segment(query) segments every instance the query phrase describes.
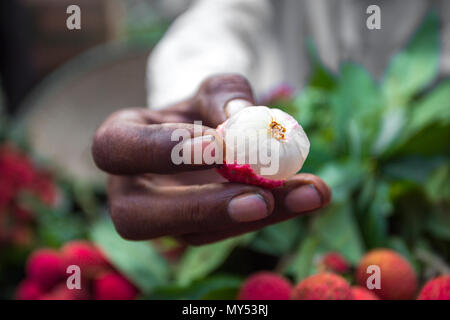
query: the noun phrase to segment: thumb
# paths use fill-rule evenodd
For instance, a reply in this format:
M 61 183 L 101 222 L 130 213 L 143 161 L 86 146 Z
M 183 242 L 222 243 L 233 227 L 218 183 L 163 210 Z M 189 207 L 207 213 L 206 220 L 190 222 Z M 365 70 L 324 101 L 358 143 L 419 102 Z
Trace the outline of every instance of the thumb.
M 254 104 L 255 102 L 251 86 L 246 78 L 238 74 L 225 74 L 208 77 L 201 85 L 194 99 L 194 104 L 206 125 L 214 128 L 225 121 L 231 115 L 239 111 L 243 108 Z

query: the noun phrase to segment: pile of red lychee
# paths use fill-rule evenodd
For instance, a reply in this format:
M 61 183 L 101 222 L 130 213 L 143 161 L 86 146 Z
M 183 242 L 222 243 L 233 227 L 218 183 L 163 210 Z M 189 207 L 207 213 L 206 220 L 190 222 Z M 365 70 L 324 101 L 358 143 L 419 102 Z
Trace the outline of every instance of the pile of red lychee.
M 272 272 L 259 272 L 252 275 L 245 280 L 240 289 L 237 298 L 241 300 L 381 300 L 405 300 L 409 299 L 430 300 L 450 300 L 450 275 L 444 275 L 431 280 L 426 283 L 418 294 L 417 289 L 417 277 L 414 269 L 408 261 L 395 251 L 387 249 L 377 249 L 367 253 L 361 260 L 355 269 L 354 275 L 351 274 L 352 267 L 342 255 L 333 252 L 322 256 L 317 265 L 318 273 L 302 280 L 294 286 L 287 278 Z M 367 272 L 367 266 L 379 266 L 380 280 L 379 286 L 368 286 L 372 272 Z
M 28 300 L 127 300 L 136 298 L 139 290 L 126 278 L 115 269 L 98 247 L 87 241 L 72 241 L 64 245 L 59 251 L 45 248 L 34 251 L 29 257 L 26 266 L 26 279 L 21 282 L 16 292 L 16 299 Z M 80 289 L 66 283 L 74 272 L 67 273 L 67 268 L 72 265 L 78 266 L 80 273 Z

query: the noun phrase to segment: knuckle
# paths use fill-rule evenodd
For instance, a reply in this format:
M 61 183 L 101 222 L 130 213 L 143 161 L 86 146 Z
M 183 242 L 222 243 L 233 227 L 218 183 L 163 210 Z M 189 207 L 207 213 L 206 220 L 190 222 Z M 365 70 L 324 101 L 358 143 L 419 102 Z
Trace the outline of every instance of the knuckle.
M 213 94 L 231 92 L 251 93 L 251 87 L 247 79 L 241 75 L 237 74 L 225 74 L 221 75 L 217 75 L 207 78 L 204 82 L 202 86 L 203 91 L 207 94 Z

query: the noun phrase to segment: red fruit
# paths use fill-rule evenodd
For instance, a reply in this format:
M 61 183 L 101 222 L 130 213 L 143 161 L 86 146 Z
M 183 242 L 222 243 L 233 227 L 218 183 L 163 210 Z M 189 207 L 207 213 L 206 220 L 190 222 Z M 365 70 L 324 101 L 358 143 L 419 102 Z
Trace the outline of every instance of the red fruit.
M 132 300 L 137 296 L 138 292 L 137 288 L 133 284 L 120 274 L 113 272 L 107 272 L 102 275 L 94 281 L 94 298 L 97 300 Z
M 57 251 L 50 249 L 40 249 L 33 252 L 28 259 L 26 269 L 29 279 L 34 281 L 40 285 L 44 290 L 47 290 L 54 286 L 58 281 L 64 278 L 65 274 L 65 270 L 63 261 L 61 257 Z
M 68 289 L 66 283 L 64 282 L 57 285 L 52 290 L 41 297 L 41 300 L 85 300 L 89 299 L 89 296 L 87 292 L 87 288 L 82 287 L 81 289 Z
M 253 275 L 246 279 L 242 286 L 238 295 L 238 300 L 289 300 L 290 298 L 292 287 L 288 280 L 281 276 L 274 273 L 268 272 L 260 272 Z
M 344 278 L 338 275 L 330 273 L 321 273 L 309 277 L 303 280 L 293 289 L 292 300 L 353 300 L 353 298 L 350 286 Z
M 0 147 L 0 174 L 2 177 L 2 181 L 10 187 L 14 194 L 21 188 L 26 188 L 30 187 L 32 183 L 35 178 L 36 174 L 31 162 L 27 157 L 18 150 L 11 146 L 8 145 Z
M 341 273 L 345 273 L 349 271 L 350 267 L 350 266 L 345 257 L 342 255 L 336 252 L 331 252 L 326 254 L 322 257 L 322 258 L 319 264 L 319 269 L 323 269 L 325 271 Z
M 437 277 L 427 282 L 422 289 L 417 299 L 420 300 L 450 300 L 450 275 L 446 275 Z
M 373 292 L 382 299 L 392 300 L 401 299 L 411 299 L 414 297 L 417 287 L 417 278 L 414 270 L 408 261 L 396 252 L 388 249 L 376 249 L 366 254 L 360 262 L 356 272 L 356 281 L 363 287 L 367 287 L 367 278 L 373 274 L 371 273 L 367 273 L 367 268 L 372 265 L 378 266 L 380 269 L 380 289 L 373 289 Z
M 61 250 L 62 255 L 66 266 L 71 265 L 75 265 L 80 266 L 81 274 L 89 278 L 94 276 L 98 273 L 106 269 L 110 269 L 111 267 L 110 263 L 108 262 L 106 258 L 100 250 L 92 244 L 86 241 L 71 241 L 63 246 Z
M 15 147 L 8 145 L 0 146 L 0 175 L 2 178 L 0 181 L 0 207 L 4 207 L 11 203 L 19 192 L 23 190 L 27 190 L 30 191 L 46 204 L 54 204 L 56 197 L 55 185 L 48 175 L 37 170 L 34 166 L 30 158 Z
M 379 299 L 374 293 L 367 289 L 360 286 L 352 286 L 351 289 L 353 296 L 354 300 L 379 300 Z
M 36 300 L 40 299 L 43 293 L 42 290 L 39 285 L 35 282 L 29 280 L 25 280 L 23 281 L 22 281 L 17 289 L 16 294 L 16 299 L 19 300 Z
M 217 172 L 229 181 L 232 182 L 243 183 L 247 184 L 260 186 L 264 188 L 271 189 L 276 188 L 282 186 L 285 180 L 270 180 L 256 174 L 249 164 L 242 164 L 244 165 L 236 164 L 224 164 L 216 168 Z

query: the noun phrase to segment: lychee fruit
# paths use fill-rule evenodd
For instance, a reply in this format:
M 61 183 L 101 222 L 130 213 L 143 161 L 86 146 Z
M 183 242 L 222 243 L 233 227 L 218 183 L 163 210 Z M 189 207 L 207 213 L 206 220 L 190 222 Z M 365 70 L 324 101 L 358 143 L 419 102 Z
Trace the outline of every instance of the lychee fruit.
M 277 274 L 270 272 L 258 272 L 247 278 L 241 287 L 238 296 L 238 300 L 289 300 L 290 298 L 292 287 L 291 283 L 283 277 Z
M 81 273 L 84 276 L 90 278 L 94 276 L 98 273 L 106 269 L 110 269 L 111 265 L 106 258 L 99 248 L 87 241 L 72 241 L 67 243 L 62 247 L 61 252 L 66 266 L 72 265 L 76 265 L 80 267 Z
M 43 294 L 43 292 L 39 285 L 35 282 L 30 280 L 23 280 L 19 285 L 16 291 L 16 299 L 19 300 L 36 300 L 40 299 Z
M 450 300 L 450 275 L 444 275 L 435 278 L 429 281 L 424 285 L 419 294 L 417 300 Z
M 60 255 L 56 250 L 50 249 L 39 249 L 32 253 L 28 259 L 26 267 L 26 271 L 29 279 L 35 282 L 42 288 L 45 290 L 47 290 L 54 286 L 59 280 L 63 279 L 65 275 L 64 264 L 62 259 Z
M 349 271 L 350 269 L 350 265 L 347 260 L 344 256 L 337 252 L 330 252 L 326 254 L 320 259 L 318 269 L 323 272 L 324 271 L 340 273 L 345 273 Z
M 64 281 L 53 288 L 53 289 L 42 296 L 41 300 L 89 300 L 88 288 L 74 289 L 69 289 Z
M 229 181 L 256 185 L 268 188 L 275 188 L 281 186 L 285 180 L 296 174 L 301 168 L 309 152 L 310 143 L 303 129 L 293 117 L 278 109 L 271 109 L 264 106 L 252 106 L 243 109 L 217 127 L 217 131 L 221 136 L 225 145 L 225 158 L 222 165 L 217 168 L 218 172 Z
M 137 297 L 138 291 L 136 287 L 132 283 L 119 273 L 115 272 L 106 272 L 94 280 L 93 288 L 94 294 L 94 298 L 97 300 L 131 300 Z
M 291 296 L 293 300 L 352 300 L 353 297 L 350 286 L 344 278 L 338 275 L 331 273 L 320 273 L 306 278 L 299 283 L 294 289 Z
M 369 266 L 379 267 L 380 271 L 380 288 L 378 289 L 375 287 L 372 292 L 382 299 L 393 300 L 410 299 L 414 297 L 417 287 L 417 280 L 415 272 L 413 268 L 409 262 L 399 254 L 392 250 L 386 249 L 377 249 L 367 253 L 360 262 L 357 268 L 355 277 L 357 282 L 363 287 L 367 287 L 367 281 L 370 276 L 369 282 L 374 279 L 372 284 L 376 285 L 376 271 L 368 270 Z
M 355 300 L 379 300 L 379 299 L 374 293 L 367 289 L 363 287 L 359 286 L 352 286 L 351 289 L 354 301 Z

